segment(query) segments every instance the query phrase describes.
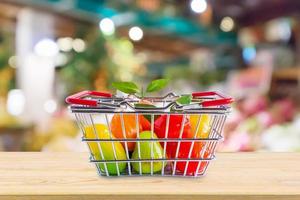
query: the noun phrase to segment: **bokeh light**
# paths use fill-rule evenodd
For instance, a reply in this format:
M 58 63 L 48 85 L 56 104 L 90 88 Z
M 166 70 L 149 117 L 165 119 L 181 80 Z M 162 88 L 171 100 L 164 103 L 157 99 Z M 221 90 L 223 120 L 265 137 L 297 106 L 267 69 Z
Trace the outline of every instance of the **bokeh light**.
M 142 39 L 143 37 L 143 31 L 140 27 L 136 26 L 129 29 L 129 35 L 130 39 L 132 39 L 134 41 L 138 41 Z
M 220 26 L 221 30 L 225 32 L 227 32 L 232 31 L 235 25 L 234 20 L 230 17 L 224 17 L 221 21 Z
M 59 50 L 58 45 L 52 40 L 47 38 L 39 41 L 34 47 L 34 51 L 36 55 L 43 57 L 52 57 L 58 54 Z
M 7 103 L 7 109 L 8 113 L 12 115 L 17 116 L 23 113 L 24 108 L 25 104 L 25 98 L 22 90 L 18 89 L 13 89 L 8 92 Z
M 207 2 L 204 0 L 192 0 L 190 4 L 190 6 L 192 10 L 193 11 L 197 13 L 203 13 L 207 8 Z
M 60 50 L 66 52 L 68 52 L 72 50 L 72 45 L 73 39 L 70 37 L 62 37 L 64 38 L 60 38 L 57 40 L 57 44 Z
M 74 39 L 72 43 L 72 48 L 73 46 L 74 51 L 79 52 L 83 52 L 85 50 L 86 46 L 85 42 L 81 39 L 79 38 L 75 38 L 77 39 Z
M 101 20 L 99 24 L 99 27 L 103 34 L 106 35 L 110 35 L 114 34 L 115 30 L 115 26 L 114 22 L 110 19 L 109 18 L 105 18 Z
M 54 113 L 57 107 L 57 104 L 54 100 L 50 99 L 51 100 L 47 100 L 44 104 L 44 108 L 46 112 L 50 113 Z

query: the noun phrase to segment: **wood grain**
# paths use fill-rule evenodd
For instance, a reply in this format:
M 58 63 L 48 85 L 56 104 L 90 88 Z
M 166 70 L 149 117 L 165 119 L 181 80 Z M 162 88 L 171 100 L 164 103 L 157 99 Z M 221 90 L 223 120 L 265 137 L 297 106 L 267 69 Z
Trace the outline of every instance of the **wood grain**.
M 217 155 L 218 159 L 211 164 L 205 177 L 199 178 L 177 178 L 155 177 L 140 177 L 112 178 L 98 177 L 94 165 L 88 162 L 88 154 L 84 153 L 25 153 L 18 152 L 12 153 L 2 152 L 0 155 L 0 199 L 49 199 L 132 199 L 203 199 L 210 200 L 214 199 L 231 200 L 263 199 L 272 200 L 283 199 L 300 200 L 300 153 L 220 153 Z

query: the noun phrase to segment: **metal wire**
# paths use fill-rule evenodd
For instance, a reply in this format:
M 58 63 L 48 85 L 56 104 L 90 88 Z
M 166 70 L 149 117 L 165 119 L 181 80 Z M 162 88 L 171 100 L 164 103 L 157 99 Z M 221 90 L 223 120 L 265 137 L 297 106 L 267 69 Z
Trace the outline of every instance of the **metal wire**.
M 173 92 L 163 97 L 148 97 L 147 100 L 158 106 L 155 108 L 135 108 L 135 103 L 139 102 L 139 97 L 133 95 L 125 98 L 116 97 L 110 98 L 98 98 L 99 106 L 95 107 L 79 106 L 69 106 L 74 114 L 78 125 L 83 134 L 82 140 L 87 143 L 91 155 L 90 161 L 95 164 L 97 171 L 100 176 L 174 176 L 195 177 L 204 175 L 211 160 L 215 159 L 215 153 L 218 142 L 222 139 L 222 132 L 226 117 L 230 110 L 230 107 L 221 106 L 210 108 L 204 108 L 198 103 L 204 100 L 200 98 L 194 99 L 192 105 L 188 106 L 177 105 L 174 100 L 176 96 Z M 141 117 L 149 115 L 151 138 L 141 138 L 140 135 L 143 130 L 140 129 Z M 171 123 L 171 117 L 175 115 L 182 118 L 178 132 L 179 134 L 178 138 L 170 138 L 169 131 L 175 128 L 170 129 Z M 164 137 L 154 137 L 156 128 L 155 125 L 156 118 L 162 115 L 165 117 Z M 113 135 L 111 121 L 111 117 L 116 114 L 119 116 L 122 138 L 118 138 Z M 132 116 L 135 121 L 136 138 L 132 138 L 128 137 L 126 127 L 127 127 L 125 117 Z M 196 118 L 196 127 L 191 137 L 186 137 L 184 134 L 186 124 L 192 116 Z M 109 137 L 101 138 L 96 125 L 102 123 L 108 128 Z M 116 149 L 116 143 L 121 143 L 124 148 L 126 156 L 125 160 L 119 157 Z M 141 143 L 149 142 L 150 157 L 142 156 Z M 111 147 L 112 155 L 111 159 L 106 159 L 102 147 L 107 144 Z M 135 143 L 135 150 L 137 150 L 137 157 L 132 158 L 128 146 Z M 170 144 L 175 144 L 175 157 L 171 157 L 167 149 Z M 185 157 L 180 154 L 183 144 L 188 144 L 188 155 Z M 155 146 L 158 142 L 161 146 L 162 150 L 161 157 L 158 158 Z M 87 135 L 87 126 L 92 127 L 93 133 L 93 137 Z M 115 165 L 116 170 L 116 174 L 111 174 L 109 168 Z M 143 173 L 143 167 L 150 166 L 150 173 Z M 206 127 L 207 136 L 203 137 L 197 134 L 203 132 Z M 96 156 L 93 148 L 96 144 L 99 155 Z M 188 173 L 190 166 L 196 166 L 192 173 Z M 103 117 L 103 122 L 99 122 L 94 116 Z M 122 163 L 126 165 L 126 169 L 121 171 L 120 167 Z M 133 163 L 138 163 L 138 169 L 133 167 Z M 179 164 L 184 164 L 183 169 L 179 169 Z M 159 172 L 156 168 L 162 166 Z M 203 115 L 209 115 L 204 119 Z M 195 145 L 202 148 L 196 148 Z M 197 150 L 201 152 L 193 152 Z
M 131 175 L 131 169 L 130 162 L 129 153 L 127 141 L 125 141 L 125 150 L 127 159 L 128 169 L 128 175 Z M 121 124 L 123 136 L 125 139 L 127 138 L 126 133 L 124 121 L 124 117 L 122 113 L 120 114 L 121 118 Z
M 200 119 L 201 121 L 202 116 L 198 116 L 198 118 L 195 132 L 193 138 L 194 140 L 197 136 L 197 132 L 198 134 L 200 123 Z M 192 151 L 193 150 L 195 141 L 192 141 L 192 142 L 189 152 L 188 157 L 190 160 Z M 186 162 L 188 163 L 186 163 L 183 176 L 186 176 L 188 167 L 189 165 L 189 161 Z
M 170 115 L 167 115 L 166 123 L 165 136 L 164 138 L 166 138 L 164 139 L 168 138 L 169 124 L 170 119 Z M 164 141 L 163 152 L 163 156 L 165 159 L 166 155 L 166 142 L 167 140 Z M 164 174 L 164 170 L 165 168 L 163 167 L 162 171 L 161 175 L 162 173 L 162 177 Z M 165 162 L 163 162 L 163 166 L 164 166 Z
M 181 123 L 179 138 L 182 138 L 184 128 L 185 122 L 186 121 L 185 118 L 187 116 L 183 115 Z M 176 149 L 175 158 L 178 158 L 179 149 L 180 149 L 181 142 L 180 139 L 177 143 Z M 175 175 L 176 171 L 176 169 L 177 161 L 174 161 L 174 167 L 173 165 L 172 175 Z
M 111 128 L 108 118 L 107 114 L 105 114 L 105 120 L 108 128 L 109 134 L 110 141 L 111 139 L 112 141 L 113 136 L 112 135 Z M 114 158 L 115 160 L 119 159 L 117 157 L 116 148 L 115 150 L 116 146 L 115 148 L 115 142 L 111 141 L 112 146 Z M 116 161 L 115 166 L 116 164 L 117 174 L 119 177 L 120 173 L 120 172 L 118 163 Z
M 139 118 L 138 114 L 134 115 L 136 116 L 136 125 L 137 135 L 137 139 L 141 138 L 140 137 L 140 133 L 139 135 L 140 132 L 139 127 Z M 140 145 L 140 141 L 137 142 L 138 148 L 138 159 L 141 159 Z M 141 176 L 142 174 L 142 164 L 143 163 L 139 162 L 139 172 Z
M 153 164 L 154 154 L 153 150 L 154 146 L 153 148 L 154 142 L 153 143 L 154 135 L 153 137 L 154 131 L 154 116 L 152 113 L 151 118 L 151 139 L 152 139 L 150 148 L 151 156 L 150 171 L 151 175 L 153 175 Z

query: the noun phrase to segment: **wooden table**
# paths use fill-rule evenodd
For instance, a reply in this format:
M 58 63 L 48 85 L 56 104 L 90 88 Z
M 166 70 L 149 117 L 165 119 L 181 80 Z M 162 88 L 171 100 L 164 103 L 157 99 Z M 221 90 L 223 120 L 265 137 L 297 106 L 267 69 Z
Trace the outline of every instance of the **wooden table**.
M 116 199 L 158 199 L 162 200 L 167 199 L 202 199 L 209 200 L 216 199 L 229 200 L 268 199 L 300 200 L 300 153 L 220 153 L 217 155 L 218 159 L 211 164 L 206 176 L 201 178 L 177 178 L 155 177 L 146 177 L 110 178 L 98 177 L 94 166 L 88 162 L 88 155 L 84 153 L 10 153 L 2 152 L 0 155 L 0 199 L 73 199 L 103 199 L 107 200 Z

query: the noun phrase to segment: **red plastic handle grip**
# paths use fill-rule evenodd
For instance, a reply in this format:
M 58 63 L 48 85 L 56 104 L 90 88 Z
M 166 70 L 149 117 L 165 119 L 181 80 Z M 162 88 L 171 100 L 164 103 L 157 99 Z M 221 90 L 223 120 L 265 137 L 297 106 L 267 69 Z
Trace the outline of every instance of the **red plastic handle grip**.
M 209 91 L 205 92 L 196 92 L 192 93 L 192 96 L 195 97 L 215 96 L 221 97 L 219 98 L 221 99 L 209 100 L 201 102 L 201 105 L 204 107 L 218 106 L 223 105 L 231 104 L 234 100 L 234 99 L 230 97 L 226 97 L 223 95 L 217 92 L 212 91 Z
M 85 99 L 82 98 L 89 96 L 107 97 L 112 97 L 112 94 L 106 92 L 88 91 L 84 91 L 77 93 L 67 97 L 66 100 L 67 103 L 70 104 L 75 104 L 91 106 L 97 106 L 98 104 L 99 103 L 95 100 Z

